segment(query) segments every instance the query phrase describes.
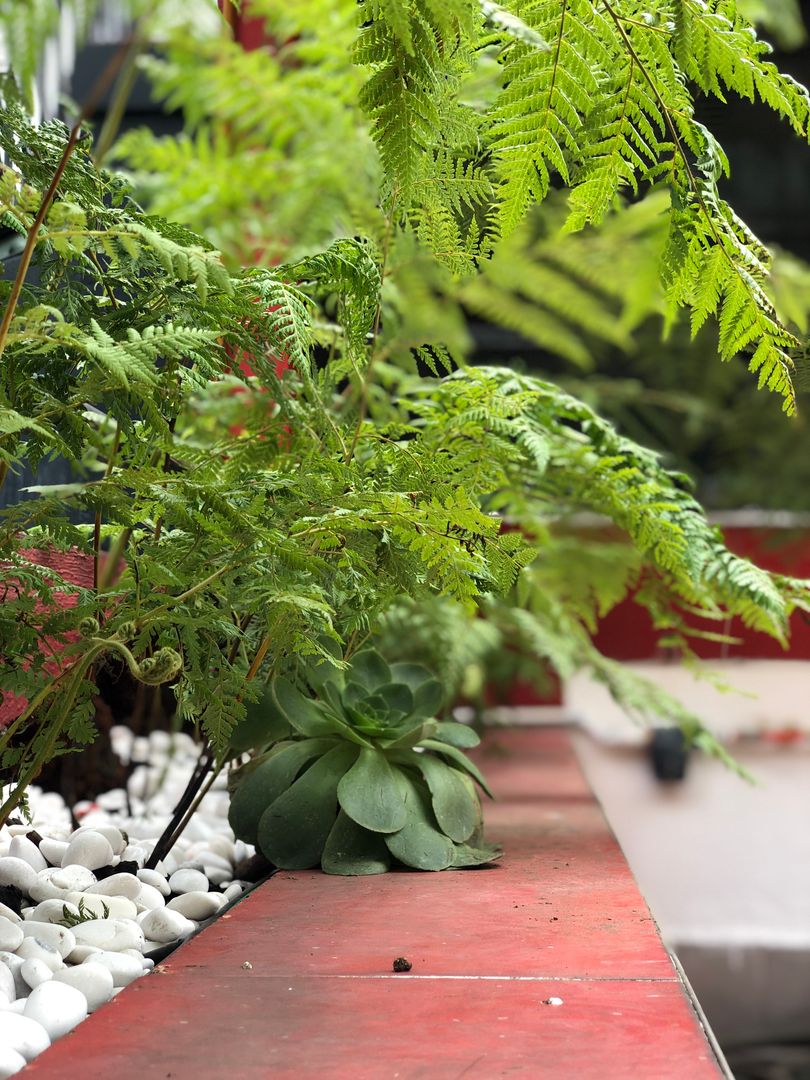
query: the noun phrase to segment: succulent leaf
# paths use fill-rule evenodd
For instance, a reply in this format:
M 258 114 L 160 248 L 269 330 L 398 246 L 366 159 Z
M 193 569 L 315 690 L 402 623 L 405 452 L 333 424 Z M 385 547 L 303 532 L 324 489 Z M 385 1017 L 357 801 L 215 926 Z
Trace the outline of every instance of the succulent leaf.
M 475 846 L 464 844 L 455 845 L 455 850 L 452 864 L 453 868 L 459 868 L 486 865 L 502 857 L 502 849 L 496 845 L 486 844 Z
M 435 739 L 461 749 L 474 748 L 480 744 L 480 737 L 470 726 L 453 721 L 443 721 L 438 723 Z
M 351 664 L 353 680 L 365 686 L 367 693 L 392 681 L 391 670 L 383 658 L 374 650 L 368 649 L 355 654 Z
M 438 680 L 431 678 L 420 685 L 414 692 L 414 711 L 418 716 L 433 717 L 441 709 L 445 695 L 444 689 Z
M 321 861 L 322 868 L 325 873 L 346 876 L 367 876 L 386 872 L 391 866 L 391 857 L 383 837 L 378 833 L 371 832 L 355 823 L 344 811 L 340 810 L 325 845 Z
M 411 715 L 415 709 L 415 699 L 414 695 L 406 684 L 401 682 L 393 682 L 378 688 L 375 692 L 375 697 L 381 699 L 386 710 L 394 713 L 398 713 L 403 717 Z
M 455 853 L 454 843 L 438 829 L 427 799 L 416 783 L 409 778 L 403 777 L 407 790 L 408 821 L 402 829 L 395 833 L 385 836 L 385 842 L 391 854 L 403 864 L 417 869 L 437 871 L 445 869 L 452 865 Z
M 350 745 L 339 745 L 322 756 L 265 810 L 259 821 L 257 839 L 260 850 L 274 865 L 282 869 L 304 869 L 319 865 L 328 836 L 334 826 L 337 809 L 337 788 L 342 777 L 357 756 L 357 747 Z
M 308 698 L 287 680 L 283 678 L 277 678 L 272 685 L 272 692 L 281 713 L 295 730 L 307 737 L 317 737 L 335 734 L 336 725 L 315 700 Z
M 250 702 L 247 706 L 245 718 L 232 729 L 229 738 L 229 749 L 235 754 L 245 753 L 250 750 L 283 740 L 290 734 L 290 724 L 277 705 L 269 689 L 266 689 L 258 702 Z
M 425 738 L 420 745 L 426 749 L 432 750 L 449 758 L 470 774 L 490 797 L 494 797 L 492 793 L 480 771 L 466 756 L 461 750 L 449 744 Z
M 424 778 L 431 795 L 432 807 L 439 827 L 454 842 L 462 843 L 471 837 L 478 824 L 478 801 L 472 783 L 465 774 L 436 757 L 426 754 L 416 755 L 416 763 Z
M 391 833 L 401 829 L 407 821 L 407 811 L 400 784 L 400 769 L 392 767 L 382 751 L 364 747 L 350 770 L 343 776 L 338 788 L 338 799 L 343 810 L 356 823 L 374 832 Z
M 333 749 L 336 744 L 334 740 L 312 739 L 283 745 L 256 768 L 250 772 L 238 786 L 232 797 L 229 809 L 229 822 L 236 837 L 248 843 L 256 844 L 259 820 L 266 809 L 292 784 L 303 767 L 312 759 Z

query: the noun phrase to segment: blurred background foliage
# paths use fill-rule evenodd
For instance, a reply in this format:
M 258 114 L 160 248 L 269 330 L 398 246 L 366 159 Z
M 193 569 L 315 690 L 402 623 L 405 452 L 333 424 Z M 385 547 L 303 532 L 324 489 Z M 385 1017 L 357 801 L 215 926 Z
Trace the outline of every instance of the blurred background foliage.
M 750 507 L 810 511 L 810 473 L 805 410 L 786 420 L 774 395 L 758 393 L 741 358 L 721 365 L 716 359 L 716 329 L 710 322 L 692 343 L 685 320 L 666 326 L 658 274 L 665 229 L 665 193 L 656 191 L 600 227 L 563 238 L 564 190 L 537 210 L 477 277 L 457 280 L 419 245 L 419 235 L 395 245 L 388 266 L 383 324 L 397 329 L 402 348 L 392 350 L 391 361 L 407 365 L 436 358 L 414 354 L 408 343 L 425 338 L 424 327 L 447 342 L 449 361 L 504 362 L 554 378 L 613 420 L 626 435 L 663 452 L 668 463 L 695 478 L 698 497 L 711 509 Z M 358 98 L 364 75 L 351 61 L 356 9 L 352 0 L 252 0 L 253 36 L 270 43 L 248 51 L 232 37 L 223 21 L 163 21 L 154 49 L 139 62 L 156 101 L 171 115 L 182 118 L 182 130 L 166 135 L 151 125 L 130 127 L 114 148 L 114 162 L 130 172 L 147 207 L 206 234 L 232 263 L 280 261 L 312 252 L 340 235 L 365 235 L 384 243 L 385 217 L 378 204 L 379 163 Z M 769 123 L 766 136 L 760 135 L 764 105 L 703 101 L 703 111 L 729 152 L 733 172 L 723 191 L 766 242 L 776 241 L 771 294 L 784 321 L 804 334 L 810 316 L 810 241 L 804 173 L 810 163 L 809 148 Z M 807 81 L 810 65 L 802 8 L 793 0 L 746 0 L 740 6 L 778 47 L 780 65 Z M 486 100 L 495 92 L 496 66 L 485 54 L 465 89 L 467 100 Z M 464 187 L 478 181 L 461 177 L 458 199 L 464 205 Z M 803 391 L 806 380 L 800 357 L 797 385 Z

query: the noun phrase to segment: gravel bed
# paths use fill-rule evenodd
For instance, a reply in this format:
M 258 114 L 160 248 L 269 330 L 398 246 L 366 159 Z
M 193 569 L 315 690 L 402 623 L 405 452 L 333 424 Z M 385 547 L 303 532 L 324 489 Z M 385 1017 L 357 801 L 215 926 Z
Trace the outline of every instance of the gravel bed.
M 136 738 L 126 727 L 112 728 L 113 748 L 125 763 L 136 762 L 125 789 L 114 789 L 73 807 L 78 829 L 60 795 L 32 787 L 29 793 L 30 821 L 14 820 L 0 829 L 0 1080 L 12 1075 L 136 979 L 149 973 L 157 959 L 186 939 L 253 883 L 236 879 L 236 868 L 252 855 L 254 849 L 235 839 L 227 821 L 228 797 L 224 773 L 214 783 L 171 852 L 153 869 L 143 869 L 197 762 L 200 748 L 188 735 L 155 731 L 147 738 Z

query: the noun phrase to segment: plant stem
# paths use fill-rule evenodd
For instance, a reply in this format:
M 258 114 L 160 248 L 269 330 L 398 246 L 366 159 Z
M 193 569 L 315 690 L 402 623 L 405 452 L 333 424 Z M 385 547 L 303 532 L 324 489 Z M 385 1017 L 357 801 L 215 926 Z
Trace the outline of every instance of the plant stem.
M 0 357 L 5 349 L 11 323 L 14 316 L 33 255 L 39 234 L 70 159 L 82 136 L 82 128 L 86 120 L 90 117 L 127 56 L 132 51 L 134 42 L 131 37 L 115 54 L 96 83 L 70 132 L 69 137 L 27 237 L 0 327 Z
M 387 220 L 380 272 L 380 296 L 376 310 L 372 333 L 372 352 L 361 388 L 361 393 L 358 418 L 351 444 L 345 456 L 346 465 L 353 458 L 360 435 L 368 410 L 368 400 L 372 369 L 377 358 L 377 342 L 380 326 L 382 311 L 382 292 L 390 250 L 397 202 L 396 193 L 392 200 L 390 213 Z
M 129 539 L 133 531 L 132 527 L 126 527 L 119 534 L 111 548 L 97 587 L 99 591 L 103 592 L 110 586 Z
M 174 605 L 182 603 L 198 593 L 226 573 L 236 568 L 236 562 L 222 567 L 178 596 L 170 597 L 166 603 L 148 613 L 144 621 L 152 621 L 155 616 L 168 610 Z
M 145 863 L 145 868 L 154 869 L 159 861 L 164 858 L 171 848 L 174 834 L 204 781 L 212 766 L 213 761 L 206 743 L 202 749 L 196 765 L 184 791 L 174 809 L 171 819 L 156 843 L 152 852 Z
M 185 830 L 189 822 L 218 777 L 221 773 L 224 766 L 224 762 L 211 772 L 207 780 L 193 798 L 181 819 L 165 842 L 165 850 L 164 855 L 170 851 Z M 157 850 L 157 845 L 146 865 L 150 868 L 154 868 L 152 861 Z
M 224 761 L 217 766 L 204 791 L 197 796 L 215 762 L 206 745 L 201 753 L 198 763 L 173 813 L 171 820 L 159 838 L 151 854 L 145 863 L 146 868 L 154 869 L 157 864 L 170 850 L 185 828 L 192 814 L 224 766 Z M 272 632 L 268 632 L 259 645 L 245 677 L 246 684 L 254 679 L 268 650 L 272 640 Z M 193 808 L 189 809 L 196 798 Z
M 101 511 L 96 511 L 94 522 L 93 545 L 93 557 L 94 561 L 93 584 L 94 591 L 98 592 L 99 584 L 99 567 L 101 520 Z M 121 427 L 117 422 L 113 444 L 104 475 L 104 480 L 109 477 L 113 468 L 120 443 Z
M 122 64 L 112 100 L 108 109 L 97 140 L 94 155 L 95 166 L 99 169 L 111 148 L 119 131 L 126 107 L 138 74 L 137 66 L 138 48 L 133 40 Z
M 88 668 L 92 665 L 96 655 L 101 649 L 98 647 L 90 649 L 71 671 L 72 680 L 61 702 L 51 706 L 55 711 L 61 706 L 54 720 L 47 719 L 43 723 L 43 727 L 50 728 L 41 748 L 35 755 L 34 760 L 19 779 L 15 788 L 0 807 L 0 825 L 4 824 L 9 815 L 19 804 L 25 793 L 28 786 L 36 777 L 47 760 L 52 757 L 56 743 L 63 729 Z

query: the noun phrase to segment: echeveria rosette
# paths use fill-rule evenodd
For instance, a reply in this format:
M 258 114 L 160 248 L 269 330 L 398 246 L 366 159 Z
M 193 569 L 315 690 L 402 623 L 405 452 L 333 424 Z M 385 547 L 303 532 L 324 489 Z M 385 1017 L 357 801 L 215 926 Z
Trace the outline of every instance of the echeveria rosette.
M 308 683 L 317 693 L 312 697 L 285 679 L 276 679 L 265 698 L 250 710 L 244 731 L 237 732 L 237 751 L 248 737 L 270 749 L 252 762 L 234 790 L 229 819 L 237 837 L 256 845 L 273 864 L 286 870 L 318 866 L 332 874 L 361 875 L 385 872 L 395 862 L 424 871 L 479 865 L 499 857 L 500 850 L 483 842 L 481 808 L 474 780 L 489 794 L 484 778 L 463 751 L 478 744 L 478 735 L 463 724 L 434 719 L 444 697 L 442 686 L 424 666 L 406 663 L 387 664 L 377 652 L 365 650 L 343 671 L 324 663 L 310 669 Z

